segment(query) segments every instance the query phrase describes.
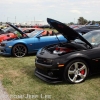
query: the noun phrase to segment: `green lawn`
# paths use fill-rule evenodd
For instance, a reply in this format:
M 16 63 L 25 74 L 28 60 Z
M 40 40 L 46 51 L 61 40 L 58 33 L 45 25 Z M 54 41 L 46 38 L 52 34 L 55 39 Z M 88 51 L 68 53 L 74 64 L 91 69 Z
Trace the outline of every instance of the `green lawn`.
M 6 90 L 9 94 L 11 96 L 12 100 L 100 100 L 100 75 L 94 77 L 88 78 L 85 82 L 78 84 L 70 84 L 66 83 L 56 84 L 49 84 L 41 80 L 34 75 L 35 65 L 34 63 L 35 55 L 31 55 L 33 56 L 28 56 L 21 58 L 10 57 L 6 57 L 0 56 L 0 79 L 2 82 L 2 83 Z

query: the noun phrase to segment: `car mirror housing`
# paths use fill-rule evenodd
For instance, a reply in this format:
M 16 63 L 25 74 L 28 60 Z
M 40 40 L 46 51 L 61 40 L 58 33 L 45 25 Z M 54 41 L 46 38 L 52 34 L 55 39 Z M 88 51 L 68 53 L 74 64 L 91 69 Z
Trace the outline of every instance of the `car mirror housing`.
M 38 35 L 37 38 L 40 38 L 42 36 Z

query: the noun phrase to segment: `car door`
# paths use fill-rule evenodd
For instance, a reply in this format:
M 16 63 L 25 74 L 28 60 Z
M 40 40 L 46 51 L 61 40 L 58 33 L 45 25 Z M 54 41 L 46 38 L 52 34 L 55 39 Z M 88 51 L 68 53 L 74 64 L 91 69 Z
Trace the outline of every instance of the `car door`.
M 44 36 L 40 37 L 36 37 L 35 40 L 35 49 L 37 50 L 47 45 L 55 43 L 58 43 L 58 39 L 54 36 Z
M 57 38 L 56 35 L 52 35 L 54 36 L 46 36 L 36 37 L 35 40 L 35 50 L 37 50 L 45 46 L 52 44 L 59 43 L 61 38 L 61 41 L 66 41 L 66 39 L 62 36 L 59 35 Z
M 94 59 L 93 59 L 97 65 L 95 70 L 100 72 L 100 44 L 98 47 L 94 49 L 94 51 L 92 55 L 94 55 Z
M 96 47 L 92 49 L 87 50 L 86 53 L 87 51 L 86 55 L 90 58 L 91 58 L 91 66 L 94 66 L 90 68 L 92 69 L 91 70 L 94 72 L 95 72 L 99 71 L 100 73 L 100 46 L 99 46 L 97 47 Z

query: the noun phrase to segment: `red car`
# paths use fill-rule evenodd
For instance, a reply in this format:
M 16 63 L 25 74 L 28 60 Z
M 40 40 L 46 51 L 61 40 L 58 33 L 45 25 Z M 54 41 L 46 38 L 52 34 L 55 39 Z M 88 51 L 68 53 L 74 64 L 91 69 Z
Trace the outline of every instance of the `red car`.
M 3 41 L 13 39 L 17 37 L 17 34 L 18 36 L 16 29 L 14 32 L 3 34 L 0 35 L 0 43 Z M 22 29 L 24 33 L 30 33 L 35 30 L 39 28 L 21 28 L 21 31 Z

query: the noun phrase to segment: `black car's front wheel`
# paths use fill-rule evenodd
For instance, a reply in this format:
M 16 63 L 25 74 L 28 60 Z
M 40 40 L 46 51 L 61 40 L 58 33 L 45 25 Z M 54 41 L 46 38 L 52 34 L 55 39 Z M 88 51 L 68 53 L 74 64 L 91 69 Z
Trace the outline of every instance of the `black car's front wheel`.
M 16 44 L 12 49 L 12 54 L 16 57 L 22 57 L 26 55 L 27 53 L 27 49 L 25 45 L 21 44 Z
M 74 60 L 70 62 L 66 65 L 66 67 L 64 71 L 64 80 L 71 83 L 78 83 L 83 82 L 86 78 L 89 72 L 89 69 L 87 64 L 84 60 L 76 59 L 78 60 Z

